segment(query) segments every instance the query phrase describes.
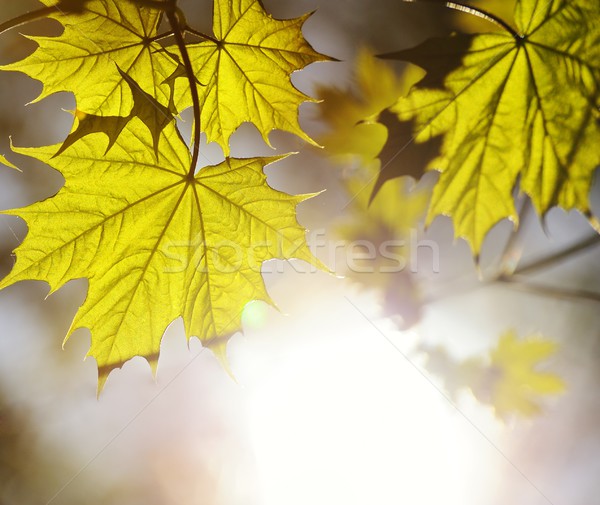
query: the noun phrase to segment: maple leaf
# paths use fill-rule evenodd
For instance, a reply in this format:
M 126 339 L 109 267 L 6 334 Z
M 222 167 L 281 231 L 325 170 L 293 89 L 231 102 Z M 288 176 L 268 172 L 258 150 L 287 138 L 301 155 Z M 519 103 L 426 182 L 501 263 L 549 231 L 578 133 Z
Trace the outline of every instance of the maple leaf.
M 453 217 L 456 235 L 466 238 L 477 256 L 487 232 L 500 220 L 508 218 L 518 224 L 512 193 L 518 179 L 522 191 L 529 195 L 539 214 L 544 214 L 553 206 L 578 210 L 589 216 L 589 192 L 594 171 L 600 161 L 600 127 L 598 112 L 600 73 L 600 31 L 596 22 L 600 15 L 600 4 L 595 0 L 557 0 L 546 2 L 518 0 L 515 9 L 515 23 L 519 32 L 511 33 L 507 24 L 505 31 L 472 36 L 458 35 L 448 38 L 431 40 L 414 49 L 397 53 L 393 56 L 419 65 L 429 73 L 393 109 L 402 120 L 415 120 L 416 141 L 421 142 L 443 134 L 441 154 L 427 166 L 441 172 L 429 209 L 427 223 L 441 214 Z M 437 68 L 441 54 L 463 60 L 458 68 Z M 460 46 L 470 46 L 466 53 L 460 52 Z
M 327 153 L 340 163 L 359 161 L 362 170 L 369 171 L 369 177 L 354 178 L 361 184 L 350 183 L 351 198 L 364 199 L 363 191 L 372 200 L 386 181 L 400 175 L 408 175 L 418 180 L 422 174 L 422 166 L 430 160 L 436 145 L 424 145 L 406 142 L 412 130 L 411 123 L 401 123 L 389 109 L 398 101 L 423 74 L 420 68 L 410 64 L 399 77 L 387 62 L 375 57 L 368 48 L 362 47 L 358 53 L 354 70 L 356 85 L 354 90 L 344 90 L 331 87 L 319 87 L 316 94 L 323 100 L 318 109 L 321 119 L 330 127 L 328 132 L 318 138 Z M 377 174 L 381 169 L 381 174 L 378 179 Z
M 544 339 L 539 336 L 531 336 L 523 340 L 519 340 L 514 332 L 510 331 L 501 336 L 497 347 L 491 351 L 489 372 L 494 378 L 491 388 L 491 402 L 498 416 L 504 416 L 510 412 L 517 412 L 525 416 L 529 416 L 539 413 L 540 408 L 536 401 L 537 396 L 562 393 L 565 389 L 564 382 L 555 374 L 539 372 L 534 369 L 540 362 L 555 354 L 557 346 L 554 342 Z
M 514 331 L 508 331 L 501 336 L 497 344 L 486 357 L 472 357 L 460 362 L 455 361 L 443 347 L 421 349 L 427 353 L 427 368 L 430 372 L 443 378 L 445 387 L 454 399 L 460 389 L 469 388 L 477 400 L 494 408 L 495 413 L 498 417 L 505 418 L 513 412 L 529 418 L 540 413 L 539 399 L 546 395 L 557 395 L 564 392 L 565 384 L 558 375 L 536 370 L 539 365 L 556 353 L 557 344 L 538 335 L 531 335 L 524 339 L 518 339 Z
M 358 159 L 360 165 L 341 179 L 349 194 L 348 210 L 345 222 L 337 227 L 338 234 L 349 241 L 367 240 L 376 245 L 393 238 L 405 238 L 416 227 L 428 204 L 429 191 L 413 189 L 410 182 L 403 180 L 393 180 L 386 183 L 372 202 L 371 197 L 380 167 L 384 160 L 379 160 L 387 144 L 389 127 L 381 121 L 387 119 L 386 110 L 396 102 L 399 95 L 408 90 L 413 77 L 413 70 L 402 76 L 397 76 L 389 64 L 376 58 L 368 48 L 362 48 L 357 55 L 355 69 L 356 91 L 325 87 L 318 88 L 318 94 L 323 100 L 319 107 L 320 116 L 330 127 L 330 131 L 320 137 L 327 153 L 344 165 L 349 160 Z M 386 285 L 391 281 L 390 276 L 381 276 L 380 280 Z M 406 152 L 399 159 L 407 161 Z
M 318 109 L 320 117 L 329 127 L 329 131 L 318 139 L 323 145 L 328 153 L 344 162 L 349 158 L 357 157 L 363 166 L 369 167 L 380 154 L 388 138 L 388 129 L 379 120 L 380 115 L 387 109 L 396 103 L 398 97 L 408 91 L 405 78 L 398 77 L 388 63 L 376 59 L 370 49 L 362 47 L 357 54 L 354 70 L 356 85 L 356 90 L 346 90 L 323 86 L 317 87 L 317 95 L 322 101 Z
M 166 106 L 170 103 L 171 93 L 169 86 L 164 83 L 177 69 L 176 61 L 161 51 L 161 47 L 155 40 L 162 15 L 160 10 L 137 6 L 134 2 L 111 0 L 89 0 L 79 4 L 79 12 L 59 12 L 49 15 L 64 26 L 64 31 L 59 37 L 28 37 L 39 45 L 34 53 L 23 60 L 0 67 L 1 70 L 22 72 L 43 83 L 43 89 L 36 102 L 54 93 L 63 91 L 72 92 L 75 96 L 78 109 L 84 113 L 106 116 L 128 116 L 134 106 L 134 98 L 120 69 L 138 84 L 142 91 L 152 96 L 160 103 Z M 60 5 L 56 0 L 40 0 L 47 6 Z
M 228 156 L 230 135 L 244 122 L 251 122 L 257 127 L 266 143 L 270 145 L 268 137 L 271 130 L 278 129 L 290 132 L 310 143 L 314 143 L 300 127 L 298 120 L 298 108 L 302 102 L 315 101 L 291 85 L 290 74 L 314 62 L 329 60 L 326 56 L 317 53 L 303 37 L 302 26 L 311 14 L 288 20 L 277 20 L 267 14 L 259 0 L 214 0 L 214 38 L 187 47 L 198 79 L 201 84 L 198 88 L 201 104 L 201 125 L 209 141 L 216 141 Z M 192 105 L 187 84 L 178 92 L 187 98 L 176 98 L 187 106 Z M 175 54 L 176 49 L 166 48 Z
M 364 260 L 355 259 L 345 275 L 367 286 L 377 288 L 383 292 L 383 311 L 403 328 L 411 326 L 418 321 L 421 312 L 419 299 L 410 273 L 404 269 L 398 270 L 398 261 L 405 261 L 407 252 L 406 240 L 416 228 L 426 209 L 429 198 L 429 190 L 416 189 L 410 180 L 402 179 L 391 180 L 378 189 L 377 197 L 371 201 L 380 166 L 391 161 L 394 155 L 385 152 L 389 142 L 389 132 L 395 133 L 395 127 L 387 110 L 409 87 L 419 69 L 413 66 L 401 76 L 397 76 L 389 64 L 376 58 L 368 48 L 361 48 L 355 62 L 355 91 L 320 86 L 317 93 L 323 100 L 319 107 L 320 116 L 330 127 L 330 131 L 319 138 L 327 153 L 342 164 L 359 160 L 359 165 L 347 173 L 341 180 L 348 192 L 348 202 L 344 216 L 337 222 L 336 233 L 350 244 L 368 243 L 371 249 Z M 421 155 L 418 148 L 404 151 L 397 157 L 398 161 L 408 163 L 411 157 Z
M 0 282 L 0 289 L 19 281 L 28 279 L 46 281 L 52 293 L 71 279 L 86 278 L 89 282 L 87 298 L 77 313 L 66 338 L 77 328 L 88 327 L 92 335 L 89 354 L 98 361 L 100 390 L 110 372 L 135 356 L 143 356 L 154 365 L 163 333 L 171 322 L 181 316 L 188 337 L 197 336 L 219 356 L 224 356 L 227 338 L 241 328 L 241 313 L 247 303 L 256 299 L 271 303 L 261 275 L 261 263 L 272 258 L 298 258 L 322 267 L 308 249 L 303 228 L 296 221 L 296 205 L 313 195 L 292 196 L 269 188 L 262 168 L 279 158 L 227 159 L 219 165 L 202 168 L 195 176 L 189 176 L 190 154 L 174 125 L 169 123 L 161 135 L 157 160 L 153 152 L 153 137 L 135 117 L 123 130 L 110 151 L 106 152 L 107 137 L 101 133 L 89 134 L 55 157 L 57 146 L 33 148 L 14 148 L 16 152 L 41 160 L 60 172 L 65 178 L 65 186 L 53 197 L 25 208 L 3 212 L 23 218 L 30 229 L 26 238 L 16 251 L 16 263 L 10 274 Z

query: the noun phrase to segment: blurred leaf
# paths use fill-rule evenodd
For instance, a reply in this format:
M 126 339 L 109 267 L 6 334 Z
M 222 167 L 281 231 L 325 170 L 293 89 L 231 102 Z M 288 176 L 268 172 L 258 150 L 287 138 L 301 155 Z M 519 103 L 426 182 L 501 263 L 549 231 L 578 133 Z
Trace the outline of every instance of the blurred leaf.
M 514 331 L 509 331 L 501 336 L 496 347 L 490 351 L 487 357 L 473 357 L 459 361 L 450 356 L 444 348 L 421 348 L 427 355 L 426 367 L 429 372 L 443 378 L 445 388 L 454 399 L 461 389 L 470 389 L 478 401 L 493 407 L 497 416 L 503 418 L 511 414 L 518 414 L 527 417 L 541 413 L 539 403 L 543 396 L 560 394 L 565 391 L 565 384 L 559 376 L 551 373 L 538 371 L 538 367 L 555 354 L 557 349 L 557 344 L 538 335 L 530 336 L 522 340 L 518 339 Z
M 501 416 L 514 412 L 529 416 L 539 413 L 538 398 L 544 395 L 558 394 L 564 392 L 565 386 L 561 378 L 556 375 L 537 371 L 537 366 L 555 354 L 557 349 L 557 344 L 540 336 L 531 336 L 523 340 L 518 339 L 515 332 L 511 331 L 504 334 L 500 339 L 497 347 L 490 354 L 490 365 L 486 373 L 494 378 L 491 388 L 491 400 L 497 414 Z
M 362 47 L 358 53 L 355 64 L 355 72 L 356 90 L 343 90 L 332 87 L 318 87 L 317 94 L 323 101 L 319 108 L 320 116 L 329 127 L 329 132 L 319 138 L 328 153 L 342 161 L 357 158 L 362 166 L 372 170 L 376 174 L 376 168 L 372 164 L 373 160 L 379 157 L 387 142 L 391 122 L 385 111 L 397 102 L 399 96 L 407 93 L 411 84 L 422 76 L 422 72 L 417 66 L 409 66 L 402 76 L 398 76 L 389 64 L 375 57 L 369 49 Z M 388 125 L 381 122 L 382 115 L 386 116 Z
M 429 190 L 414 188 L 413 182 L 405 179 L 393 179 L 382 186 L 373 202 L 371 198 L 381 162 L 380 158 L 388 144 L 388 132 L 400 123 L 386 110 L 397 101 L 399 95 L 408 91 L 411 83 L 421 75 L 421 70 L 411 66 L 402 76 L 398 77 L 389 64 L 377 58 L 367 48 L 362 48 L 358 54 L 355 65 L 356 90 L 320 87 L 317 95 L 323 99 L 320 109 L 321 116 L 331 129 L 319 139 L 328 153 L 339 163 L 358 161 L 359 167 L 342 179 L 348 192 L 349 204 L 336 229 L 337 235 L 354 246 L 352 262 L 345 274 L 367 286 L 379 289 L 382 293 L 384 314 L 395 319 L 401 327 L 412 326 L 420 317 L 420 300 L 408 268 L 410 241 L 416 234 L 418 224 L 425 212 L 429 199 Z M 407 161 L 409 152 L 402 152 L 396 161 L 401 164 Z M 358 251 L 363 246 L 369 250 Z

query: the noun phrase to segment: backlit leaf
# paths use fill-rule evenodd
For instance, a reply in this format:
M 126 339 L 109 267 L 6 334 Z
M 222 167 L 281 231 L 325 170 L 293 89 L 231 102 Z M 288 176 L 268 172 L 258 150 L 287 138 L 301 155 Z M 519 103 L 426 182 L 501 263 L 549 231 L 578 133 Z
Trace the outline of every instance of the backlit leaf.
M 74 93 L 79 111 L 89 114 L 111 116 L 127 116 L 134 105 L 134 99 L 129 87 L 119 69 L 132 78 L 143 91 L 151 95 L 160 103 L 167 106 L 171 99 L 169 86 L 163 83 L 176 71 L 177 64 L 172 58 L 160 51 L 162 47 L 154 41 L 162 15 L 161 11 L 139 6 L 127 0 L 88 0 L 81 9 L 81 13 L 61 12 L 50 15 L 64 26 L 64 31 L 59 37 L 29 37 L 39 45 L 38 49 L 24 60 L 0 67 L 1 70 L 19 71 L 43 82 L 43 89 L 36 102 L 56 92 L 65 91 Z M 41 0 L 46 6 L 57 5 L 56 0 Z
M 415 120 L 416 141 L 421 142 L 443 134 L 443 144 L 439 156 L 428 167 L 442 172 L 433 196 L 428 215 L 428 223 L 441 214 L 453 217 L 456 234 L 469 241 L 475 253 L 479 253 L 485 234 L 499 221 L 505 218 L 518 222 L 512 192 L 518 181 L 523 192 L 530 196 L 538 212 L 543 215 L 553 206 L 577 210 L 589 215 L 589 194 L 594 170 L 600 162 L 600 128 L 598 109 L 600 98 L 600 3 L 595 0 L 520 0 L 516 2 L 515 21 L 519 34 L 515 36 L 506 31 L 473 36 L 458 35 L 444 39 L 434 39 L 414 49 L 394 54 L 425 68 L 429 74 L 394 109 L 402 120 Z M 446 61 L 462 59 L 461 64 L 453 69 L 439 65 L 442 54 Z M 466 54 L 460 49 L 468 46 Z
M 228 336 L 240 330 L 242 309 L 252 300 L 271 302 L 261 275 L 261 263 L 272 258 L 298 258 L 320 266 L 306 246 L 305 231 L 296 221 L 296 206 L 310 195 L 291 196 L 268 187 L 262 167 L 278 158 L 228 159 L 219 165 L 202 168 L 195 176 L 188 176 L 191 155 L 172 123 L 167 126 L 160 138 L 157 160 L 154 153 L 152 133 L 134 117 L 107 153 L 107 137 L 101 133 L 90 134 L 80 139 L 58 156 L 54 156 L 58 146 L 14 149 L 20 153 L 41 160 L 59 171 L 66 180 L 65 186 L 53 197 L 25 208 L 4 212 L 24 218 L 30 231 L 16 251 L 16 263 L 12 271 L 0 284 L 0 289 L 19 281 L 29 279 L 46 281 L 53 292 L 72 279 L 87 278 L 89 283 L 87 298 L 75 317 L 68 335 L 78 328 L 89 328 L 91 335 L 90 355 L 98 361 L 100 389 L 110 371 L 135 356 L 143 356 L 153 363 L 157 360 L 161 338 L 167 326 L 182 316 L 187 337 L 196 336 L 223 357 Z
M 315 51 L 303 37 L 302 26 L 310 15 L 288 20 L 277 20 L 267 14 L 259 0 L 214 0 L 214 39 L 187 46 L 200 84 L 198 88 L 201 102 L 201 125 L 209 140 L 219 143 L 227 156 L 229 152 L 229 137 L 244 122 L 251 122 L 256 126 L 267 144 L 269 133 L 275 128 L 293 133 L 308 142 L 313 142 L 301 129 L 298 122 L 298 109 L 301 103 L 311 99 L 291 85 L 290 74 L 311 63 L 329 59 Z M 189 91 L 185 82 L 181 92 L 187 97 L 182 101 L 187 107 L 192 105 Z M 171 52 L 176 53 L 176 48 L 169 48 Z

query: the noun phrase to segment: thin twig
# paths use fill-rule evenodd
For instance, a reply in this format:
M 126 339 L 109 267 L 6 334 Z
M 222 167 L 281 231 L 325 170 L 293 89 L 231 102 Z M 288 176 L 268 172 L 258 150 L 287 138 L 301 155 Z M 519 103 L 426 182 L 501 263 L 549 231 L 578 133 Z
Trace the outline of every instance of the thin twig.
M 528 274 L 551 266 L 556 263 L 561 261 L 572 255 L 576 254 L 596 245 L 600 245 L 600 234 L 595 234 L 562 250 L 531 262 L 522 266 L 516 268 L 513 273 L 516 275 Z
M 524 196 L 521 197 L 523 198 L 521 207 L 518 212 L 518 223 L 513 228 L 504 248 L 500 261 L 500 265 L 499 269 L 502 274 L 512 274 L 516 270 L 522 253 L 520 245 L 522 238 L 523 228 L 524 230 L 523 224 L 532 209 L 531 201 Z
M 468 280 L 464 283 L 451 282 L 443 286 L 438 292 L 427 298 L 426 303 L 435 303 L 446 298 L 471 292 L 498 283 L 504 284 L 523 291 L 564 299 L 582 299 L 594 301 L 600 301 L 600 293 L 584 290 L 559 287 L 551 287 L 530 282 L 525 276 L 550 267 L 593 246 L 600 245 L 600 235 L 594 234 L 560 251 L 530 262 L 518 267 L 512 272 L 502 272 L 495 276 L 482 282 Z
M 532 283 L 528 280 L 520 276 L 513 275 L 509 276 L 501 276 L 495 281 L 518 290 L 548 297 L 562 299 L 570 299 L 587 300 L 596 302 L 600 302 L 600 293 L 581 289 L 573 289 L 544 285 L 536 283 Z
M 0 25 L 0 34 L 1 34 L 11 29 L 21 26 L 30 22 L 45 18 L 60 11 L 57 5 L 51 7 L 47 7 L 27 13 L 5 22 Z

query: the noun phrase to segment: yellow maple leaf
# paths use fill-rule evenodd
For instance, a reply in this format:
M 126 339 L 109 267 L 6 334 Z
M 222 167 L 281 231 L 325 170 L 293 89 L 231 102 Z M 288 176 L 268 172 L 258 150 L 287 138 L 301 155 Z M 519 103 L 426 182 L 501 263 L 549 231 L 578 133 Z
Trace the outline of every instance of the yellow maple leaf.
M 558 394 L 565 390 L 564 381 L 557 375 L 536 370 L 540 363 L 555 354 L 558 345 L 536 334 L 519 341 L 514 331 L 510 331 L 501 336 L 497 347 L 490 352 L 489 363 L 484 364 L 475 360 L 469 360 L 461 365 L 461 369 L 476 397 L 493 406 L 497 415 L 503 417 L 510 413 L 519 413 L 524 416 L 531 416 L 540 413 L 538 398 L 543 395 Z
M 456 235 L 468 241 L 477 257 L 488 231 L 502 219 L 519 222 L 512 195 L 516 185 L 529 196 L 538 213 L 543 216 L 554 205 L 590 216 L 589 194 L 594 173 L 600 161 L 600 127 L 598 106 L 600 102 L 599 29 L 600 3 L 596 0 L 559 0 L 548 2 L 533 0 L 517 0 L 514 12 L 514 28 L 505 23 L 503 30 L 475 35 L 458 35 L 430 40 L 417 47 L 389 55 L 418 65 L 427 70 L 427 76 L 393 107 L 402 121 L 415 121 L 414 135 L 417 142 L 425 142 L 437 137 L 444 138 L 439 155 L 426 168 L 442 172 L 433 193 L 427 219 L 428 224 L 439 215 L 451 216 Z
M 347 219 L 349 224 L 338 227 L 339 234 L 348 240 L 369 239 L 375 244 L 394 237 L 399 238 L 406 237 L 416 225 L 426 209 L 429 197 L 428 191 L 412 189 L 413 184 L 403 179 L 393 179 L 384 184 L 372 202 L 371 197 L 381 163 L 379 158 L 388 138 L 388 127 L 380 122 L 380 116 L 384 111 L 397 102 L 398 96 L 406 92 L 422 72 L 414 65 L 400 77 L 388 63 L 375 57 L 368 48 L 362 47 L 358 53 L 355 64 L 356 90 L 351 90 L 323 87 L 319 88 L 318 94 L 324 101 L 319 107 L 320 115 L 329 127 L 329 131 L 319 138 L 327 153 L 343 164 L 356 157 L 361 165 L 342 181 L 348 190 L 351 201 Z
M 354 66 L 356 90 L 347 90 L 322 86 L 317 89 L 317 94 L 322 100 L 319 109 L 320 118 L 329 126 L 329 132 L 318 138 L 329 154 L 336 157 L 343 163 L 355 157 L 359 159 L 362 167 L 375 173 L 379 166 L 373 166 L 373 161 L 379 156 L 388 138 L 388 128 L 379 122 L 379 117 L 382 112 L 396 103 L 399 97 L 408 91 L 412 78 L 405 75 L 399 77 L 388 63 L 376 58 L 370 49 L 363 47 L 358 52 Z
M 49 16 L 64 25 L 64 32 L 58 37 L 29 36 L 39 46 L 35 52 L 23 60 L 8 65 L 0 66 L 0 70 L 22 72 L 43 83 L 43 89 L 36 102 L 56 92 L 66 91 L 75 94 L 78 109 L 86 113 L 104 116 L 127 116 L 134 106 L 134 98 L 120 70 L 134 80 L 140 88 L 166 107 L 170 104 L 171 90 L 165 82 L 178 68 L 177 61 L 161 51 L 161 46 L 154 40 L 163 13 L 159 10 L 141 7 L 130 1 L 106 0 L 88 0 L 81 7 L 81 13 L 63 12 L 59 11 Z M 57 5 L 59 0 L 40 0 L 47 6 Z
M 302 34 L 302 26 L 311 14 L 288 20 L 277 20 L 267 14 L 259 0 L 214 0 L 214 37 L 197 44 L 189 44 L 188 49 L 199 83 L 198 89 L 201 102 L 201 125 L 209 140 L 217 142 L 228 156 L 230 135 L 244 122 L 251 122 L 256 126 L 266 143 L 270 145 L 268 135 L 275 128 L 293 133 L 308 142 L 314 143 L 300 127 L 298 120 L 298 108 L 303 101 L 315 101 L 291 85 L 290 74 L 311 63 L 330 59 L 314 51 Z M 178 91 L 177 100 L 188 106 L 192 104 L 187 82 L 176 85 Z M 174 47 L 167 49 L 172 52 L 178 51 Z
M 55 157 L 58 146 L 15 148 L 16 152 L 41 160 L 59 171 L 65 178 L 65 186 L 53 197 L 25 208 L 3 212 L 23 218 L 30 229 L 26 238 L 16 251 L 16 263 L 9 275 L 0 282 L 0 290 L 18 281 L 29 279 L 48 282 L 52 293 L 71 279 L 86 278 L 89 282 L 88 296 L 75 317 L 68 335 L 78 328 L 89 328 L 91 335 L 90 355 L 96 359 L 99 367 L 99 390 L 111 371 L 135 356 L 143 356 L 152 364 L 156 362 L 163 333 L 172 320 L 182 317 L 187 337 L 196 336 L 223 357 L 227 339 L 241 328 L 241 312 L 248 301 L 259 300 L 271 303 L 261 275 L 261 263 L 272 258 L 298 258 L 320 266 L 307 247 L 304 228 L 296 222 L 296 206 L 311 195 L 292 196 L 269 188 L 262 168 L 279 158 L 230 159 L 190 174 L 190 154 L 173 123 L 168 124 L 161 134 L 156 158 L 153 135 L 136 117 L 127 124 L 106 155 L 107 136 L 91 132 Z
M 336 234 L 352 245 L 350 253 L 360 244 L 368 248 L 353 257 L 343 274 L 367 286 L 381 290 L 384 313 L 397 321 L 404 328 L 417 322 L 420 311 L 420 304 L 408 267 L 410 240 L 427 207 L 430 190 L 413 188 L 414 184 L 406 179 L 392 179 L 381 186 L 374 201 L 370 201 L 382 162 L 381 157 L 393 125 L 384 124 L 382 116 L 423 72 L 413 65 L 399 77 L 390 64 L 375 57 L 368 48 L 362 47 L 358 53 L 354 66 L 355 88 L 347 90 L 329 87 L 319 87 L 318 96 L 324 100 L 319 107 L 320 116 L 329 127 L 329 131 L 318 139 L 337 163 L 358 165 L 341 179 L 348 193 L 348 204 L 336 227 Z M 402 165 L 408 159 L 401 155 L 399 160 Z

